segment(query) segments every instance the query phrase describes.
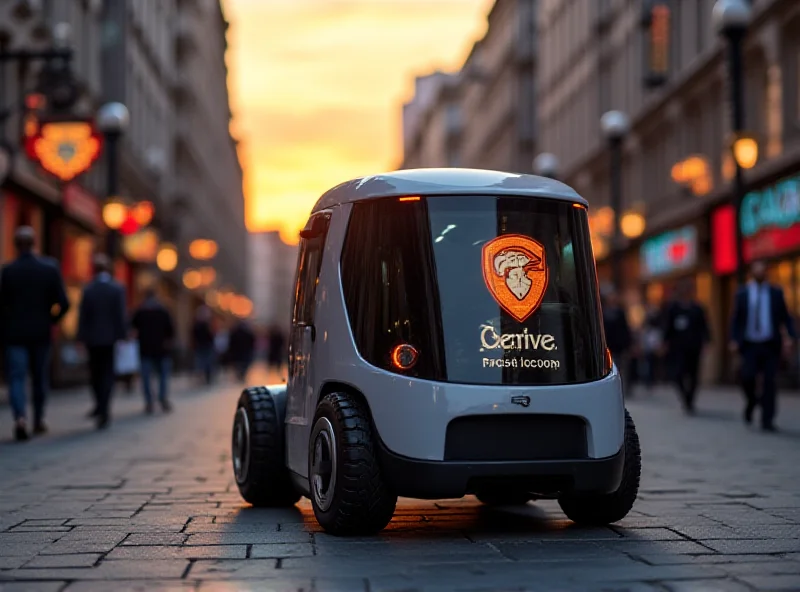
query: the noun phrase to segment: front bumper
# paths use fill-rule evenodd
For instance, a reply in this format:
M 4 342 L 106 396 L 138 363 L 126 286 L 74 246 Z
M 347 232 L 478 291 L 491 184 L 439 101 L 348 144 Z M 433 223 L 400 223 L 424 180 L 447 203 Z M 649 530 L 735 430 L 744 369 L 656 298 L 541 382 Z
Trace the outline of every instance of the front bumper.
M 459 498 L 482 489 L 494 489 L 523 490 L 546 497 L 554 497 L 563 493 L 604 494 L 616 491 L 621 483 L 625 458 L 623 447 L 613 456 L 598 459 L 515 461 L 433 461 L 414 459 L 396 454 L 389 450 L 383 442 L 378 442 L 379 458 L 384 478 L 392 489 L 400 496 L 421 499 L 436 499 Z

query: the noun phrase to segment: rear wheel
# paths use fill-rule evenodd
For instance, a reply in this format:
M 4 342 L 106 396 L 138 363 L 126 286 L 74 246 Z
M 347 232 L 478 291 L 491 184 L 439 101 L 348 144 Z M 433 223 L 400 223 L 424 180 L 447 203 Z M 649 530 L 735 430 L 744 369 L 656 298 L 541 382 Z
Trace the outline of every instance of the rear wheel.
M 626 421 L 625 426 L 624 450 L 625 456 L 622 481 L 618 489 L 610 494 L 564 497 L 559 499 L 559 505 L 568 518 L 577 524 L 594 525 L 605 525 L 616 522 L 624 518 L 632 508 L 638 494 L 641 471 L 641 456 L 640 445 L 634 422 L 626 409 L 625 416 Z
M 293 487 L 284 460 L 284 444 L 277 412 L 273 398 L 265 387 L 252 387 L 244 390 L 240 396 L 234 421 L 232 440 L 232 456 L 235 479 L 240 492 L 245 501 L 259 507 L 284 507 L 294 505 L 301 497 Z
M 380 531 L 390 522 L 395 509 L 397 498 L 384 481 L 378 462 L 374 435 L 366 406 L 358 399 L 346 393 L 333 393 L 324 397 L 319 403 L 315 417 L 308 449 L 309 459 L 309 479 L 310 497 L 315 515 L 321 526 L 328 532 L 335 535 L 370 535 Z
M 480 491 L 476 493 L 477 499 L 484 504 L 491 506 L 501 506 L 524 505 L 531 501 L 532 497 L 529 493 L 518 491 L 502 491 L 490 490 L 488 491 Z

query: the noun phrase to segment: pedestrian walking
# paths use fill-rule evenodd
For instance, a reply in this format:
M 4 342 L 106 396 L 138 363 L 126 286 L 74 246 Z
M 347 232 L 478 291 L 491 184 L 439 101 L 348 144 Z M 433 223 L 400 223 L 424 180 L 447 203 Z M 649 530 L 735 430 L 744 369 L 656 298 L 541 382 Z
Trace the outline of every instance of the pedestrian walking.
M 10 402 L 14 420 L 14 434 L 17 441 L 28 440 L 25 387 L 27 372 L 31 371 L 34 426 L 34 434 L 46 433 L 47 429 L 44 419 L 48 385 L 49 365 L 53 328 L 64 316 L 70 307 L 61 273 L 57 261 L 34 254 L 35 232 L 30 226 L 21 226 L 14 233 L 14 244 L 18 257 L 0 270 L 0 323 L 6 355 L 6 368 Z
M 150 287 L 145 292 L 143 301 L 133 314 L 131 325 L 138 339 L 141 364 L 141 378 L 145 403 L 145 412 L 151 415 L 154 411 L 152 388 L 152 377 L 154 373 L 158 374 L 158 400 L 163 411 L 168 413 L 173 409 L 168 396 L 168 390 L 172 364 L 172 348 L 175 335 L 175 328 L 172 316 L 167 308 L 159 301 L 155 288 Z
M 710 332 L 705 311 L 695 298 L 693 285 L 685 281 L 677 287 L 674 300 L 667 307 L 665 318 L 664 339 L 667 350 L 667 357 L 674 381 L 677 386 L 685 412 L 693 415 L 695 408 L 695 401 L 699 378 L 700 363 L 704 347 L 710 342 Z
M 751 281 L 736 293 L 731 328 L 732 341 L 731 349 L 739 353 L 741 360 L 740 374 L 745 398 L 744 421 L 749 424 L 757 407 L 761 406 L 761 427 L 766 431 L 776 431 L 774 420 L 776 414 L 777 390 L 776 376 L 783 349 L 790 350 L 796 335 L 793 319 L 789 313 L 782 289 L 767 282 L 766 265 L 762 262 L 755 262 L 751 268 Z M 759 375 L 762 380 L 760 398 L 756 386 Z M 782 335 L 782 329 L 786 330 L 786 335 Z
M 210 309 L 205 306 L 201 306 L 197 311 L 195 320 L 192 330 L 192 340 L 197 370 L 201 373 L 205 383 L 209 386 L 213 381 L 214 376 L 215 354 L 215 336 L 212 324 L 212 314 Z
M 230 335 L 228 349 L 228 355 L 235 370 L 237 381 L 245 383 L 248 371 L 254 360 L 256 347 L 256 337 L 255 332 L 245 320 L 241 320 L 234 325 Z
M 614 361 L 622 377 L 625 392 L 627 396 L 633 395 L 630 372 L 630 357 L 632 342 L 632 335 L 627 316 L 617 292 L 611 290 L 606 296 L 603 306 L 603 318 L 606 343 Z
M 124 287 L 110 275 L 111 263 L 109 257 L 99 253 L 93 259 L 94 279 L 84 288 L 79 309 L 78 332 L 77 338 L 87 349 L 89 362 L 90 380 L 94 398 L 94 408 L 88 416 L 96 419 L 98 429 L 106 428 L 110 420 L 111 400 L 115 383 L 115 345 L 126 337 L 126 299 Z

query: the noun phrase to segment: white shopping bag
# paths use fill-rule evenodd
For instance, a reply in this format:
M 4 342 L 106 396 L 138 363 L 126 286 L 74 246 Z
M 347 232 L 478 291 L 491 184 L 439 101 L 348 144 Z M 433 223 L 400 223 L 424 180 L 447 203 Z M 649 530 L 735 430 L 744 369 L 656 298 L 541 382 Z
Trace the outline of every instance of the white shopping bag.
M 115 347 L 115 375 L 122 376 L 139 373 L 140 368 L 140 360 L 138 343 L 136 340 L 118 341 Z

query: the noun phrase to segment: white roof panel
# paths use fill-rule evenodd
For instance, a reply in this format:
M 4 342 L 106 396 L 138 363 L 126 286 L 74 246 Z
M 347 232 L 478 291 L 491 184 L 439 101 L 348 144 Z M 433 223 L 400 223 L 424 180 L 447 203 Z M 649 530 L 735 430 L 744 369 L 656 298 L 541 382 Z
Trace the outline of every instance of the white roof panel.
M 440 168 L 402 170 L 359 178 L 341 184 L 324 193 L 313 208 L 315 212 L 346 203 L 384 197 L 452 195 L 500 195 L 545 198 L 567 201 L 588 206 L 588 202 L 570 187 L 558 181 L 540 176 L 475 169 Z

